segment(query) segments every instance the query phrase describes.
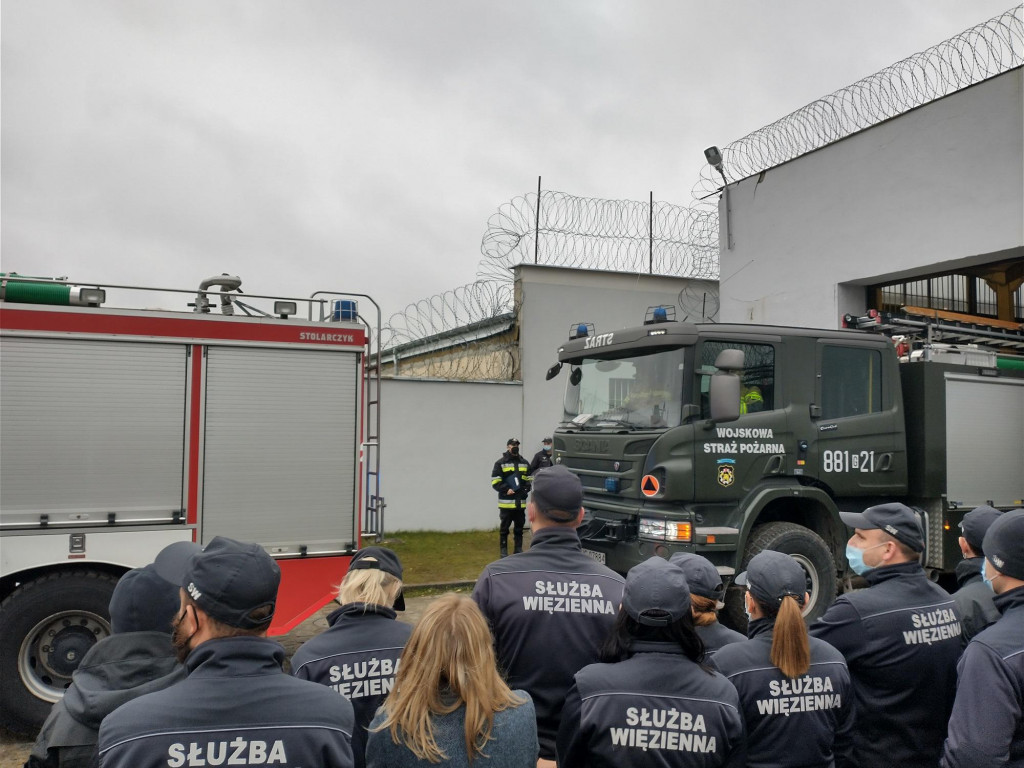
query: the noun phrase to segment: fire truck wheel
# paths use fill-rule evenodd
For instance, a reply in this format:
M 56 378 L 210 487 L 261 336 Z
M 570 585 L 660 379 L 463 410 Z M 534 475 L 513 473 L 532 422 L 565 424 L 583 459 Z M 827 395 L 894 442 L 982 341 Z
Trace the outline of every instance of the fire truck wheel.
M 754 528 L 749 537 L 742 562 L 744 568 L 755 555 L 764 550 L 772 550 L 790 554 L 806 572 L 809 600 L 803 611 L 805 622 L 810 623 L 822 615 L 835 598 L 838 586 L 836 566 L 830 551 L 823 539 L 810 529 L 794 523 L 784 522 L 772 522 Z M 726 594 L 723 622 L 740 631 L 745 631 L 747 623 L 744 607 L 743 588 L 731 585 Z
M 34 737 L 51 709 L 71 682 L 72 674 L 88 650 L 110 632 L 108 606 L 117 578 L 109 574 L 93 571 L 66 571 L 48 574 L 22 584 L 0 604 L 0 676 L 5 682 L 1 692 L 0 723 L 8 729 Z

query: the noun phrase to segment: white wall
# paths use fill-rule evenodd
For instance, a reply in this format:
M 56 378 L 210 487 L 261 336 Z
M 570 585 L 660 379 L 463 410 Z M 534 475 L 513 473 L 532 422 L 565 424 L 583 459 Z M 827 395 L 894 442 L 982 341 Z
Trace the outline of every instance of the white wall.
M 521 431 L 522 387 L 519 383 L 464 382 L 411 379 L 384 379 L 382 383 L 381 422 L 381 488 L 387 504 L 384 522 L 385 533 L 400 530 L 467 530 L 492 528 L 498 526 L 497 495 L 489 485 L 493 463 L 504 452 L 507 439 Z
M 994 260 L 1024 255 L 1024 81 L 1021 67 L 943 98 L 765 172 L 730 186 L 732 250 L 725 248 L 725 200 L 720 200 L 722 321 L 782 324 L 835 328 L 843 313 L 866 310 L 862 286 Z
M 383 380 L 381 415 L 381 485 L 386 504 L 384 530 L 465 530 L 498 527 L 497 498 L 489 483 L 493 464 L 504 450 L 509 436 L 521 439 L 523 453 L 529 460 L 560 419 L 568 369 L 551 382 L 544 379 L 545 372 L 557 359 L 557 347 L 568 338 L 570 324 L 582 321 L 594 323 L 598 332 L 642 324 L 647 306 L 676 303 L 679 292 L 687 285 L 717 296 L 717 282 L 527 265 L 516 269 L 521 304 L 519 337 L 523 379 L 522 383 L 466 382 L 398 378 Z
M 627 274 L 546 266 L 520 265 L 516 270 L 521 299 L 520 316 L 520 342 L 524 408 L 522 429 L 524 452 L 531 456 L 540 448 L 540 442 L 561 419 L 563 398 L 568 372 L 567 367 L 553 380 L 545 381 L 545 373 L 557 360 L 557 348 L 568 340 L 569 326 L 581 322 L 592 322 L 597 334 L 620 328 L 642 325 L 647 307 L 662 304 L 677 306 L 677 319 L 682 320 L 685 314 L 676 302 L 682 288 L 689 286 L 698 294 L 706 291 L 717 299 L 717 282 L 642 274 Z M 690 322 L 701 322 L 701 317 L 691 317 Z

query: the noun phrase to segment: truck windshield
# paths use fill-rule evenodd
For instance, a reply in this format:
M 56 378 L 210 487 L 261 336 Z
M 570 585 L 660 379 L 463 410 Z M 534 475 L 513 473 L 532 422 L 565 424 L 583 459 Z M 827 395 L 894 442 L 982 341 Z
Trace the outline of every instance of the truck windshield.
M 588 358 L 578 364 L 578 383 L 574 385 L 571 378 L 567 387 L 564 404 L 564 422 L 573 421 L 584 430 L 614 427 L 641 428 L 666 428 L 680 425 L 685 383 L 685 349 L 677 348 L 617 358 Z

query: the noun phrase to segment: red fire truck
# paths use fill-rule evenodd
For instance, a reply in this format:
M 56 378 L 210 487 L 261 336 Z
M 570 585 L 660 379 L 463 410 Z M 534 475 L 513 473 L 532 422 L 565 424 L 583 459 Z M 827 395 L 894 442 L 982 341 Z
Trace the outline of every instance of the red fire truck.
M 0 718 L 12 731 L 31 732 L 38 727 L 89 647 L 109 633 L 107 605 L 115 582 L 125 571 L 151 562 L 159 550 L 178 539 L 206 543 L 219 534 L 260 544 L 279 561 L 282 580 L 272 634 L 286 633 L 329 601 L 362 537 L 380 534 L 384 506 L 379 487 L 379 372 L 369 358 L 371 331 L 380 333 L 380 309 L 367 295 L 319 291 L 304 299 L 240 294 L 241 279 L 227 274 L 208 279 L 189 291 L 91 284 L 0 274 L 0 679 Z M 178 294 L 194 296 L 188 311 L 113 309 L 107 306 L 107 292 L 159 302 L 185 304 Z M 373 325 L 359 313 L 360 299 L 377 309 Z

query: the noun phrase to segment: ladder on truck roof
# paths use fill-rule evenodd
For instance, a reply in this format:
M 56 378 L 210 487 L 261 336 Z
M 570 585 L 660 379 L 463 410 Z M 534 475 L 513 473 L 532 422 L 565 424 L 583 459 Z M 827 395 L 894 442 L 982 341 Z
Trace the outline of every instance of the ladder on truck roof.
M 911 307 L 907 307 L 900 313 L 871 311 L 860 317 L 848 314 L 844 318 L 844 327 L 878 331 L 889 336 L 904 335 L 930 344 L 936 342 L 955 345 L 970 344 L 979 344 L 997 352 L 1024 356 L 1024 324 L 1014 323 L 945 311 Z

